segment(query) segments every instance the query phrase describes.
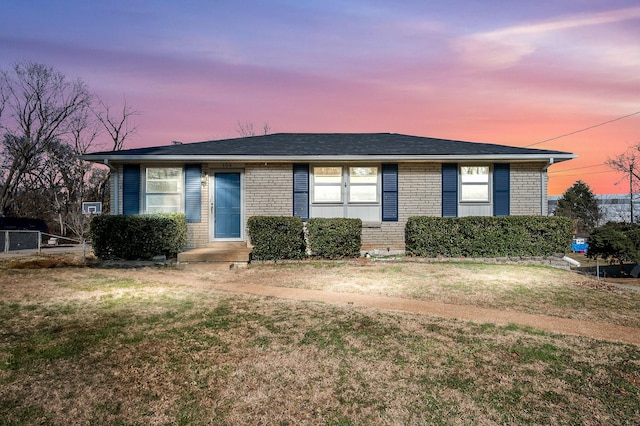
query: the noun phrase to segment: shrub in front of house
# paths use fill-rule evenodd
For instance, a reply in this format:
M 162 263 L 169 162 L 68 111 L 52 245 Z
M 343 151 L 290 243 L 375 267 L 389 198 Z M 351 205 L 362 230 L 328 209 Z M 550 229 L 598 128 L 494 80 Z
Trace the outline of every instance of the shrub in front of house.
M 307 221 L 308 242 L 311 255 L 316 257 L 328 259 L 355 258 L 360 256 L 362 233 L 362 223 L 361 219 L 344 218 L 312 218 Z
M 303 227 L 303 223 L 301 219 L 297 217 L 271 216 L 254 216 L 249 218 L 247 223 L 249 236 L 253 247 L 252 254 L 252 258 L 258 260 L 268 260 L 299 259 L 306 256 Z
M 149 215 L 101 215 L 93 217 L 90 226 L 90 234 L 93 250 L 96 256 L 102 259 L 147 260 L 159 255 L 164 255 L 168 258 L 173 258 L 187 245 L 187 222 L 184 214 L 153 214 Z
M 462 217 L 458 218 L 440 217 L 410 217 L 406 225 L 405 230 L 406 254 L 423 257 L 500 257 L 523 256 L 546 256 L 565 252 L 569 249 L 573 234 L 573 223 L 569 218 L 550 216 L 506 216 L 502 217 Z

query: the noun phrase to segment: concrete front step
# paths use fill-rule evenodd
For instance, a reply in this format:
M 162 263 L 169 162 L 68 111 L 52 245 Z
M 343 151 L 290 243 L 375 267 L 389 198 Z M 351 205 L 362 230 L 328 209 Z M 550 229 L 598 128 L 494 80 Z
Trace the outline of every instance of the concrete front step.
M 224 242 L 211 242 L 207 243 L 205 247 L 208 248 L 224 250 L 247 249 L 247 243 L 243 241 L 226 241 Z
M 212 263 L 243 264 L 248 264 L 250 257 L 251 249 L 247 248 L 245 243 L 244 248 L 209 247 L 193 249 L 185 252 L 179 253 L 177 258 L 178 262 L 191 263 Z

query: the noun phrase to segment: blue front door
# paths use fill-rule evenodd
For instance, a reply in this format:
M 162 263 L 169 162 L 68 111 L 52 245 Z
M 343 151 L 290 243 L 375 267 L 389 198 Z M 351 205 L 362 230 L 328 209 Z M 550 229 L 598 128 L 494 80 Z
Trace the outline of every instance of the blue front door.
M 238 172 L 225 172 L 223 173 L 215 173 L 214 194 L 214 238 L 219 239 L 237 239 L 241 238 L 241 174 Z

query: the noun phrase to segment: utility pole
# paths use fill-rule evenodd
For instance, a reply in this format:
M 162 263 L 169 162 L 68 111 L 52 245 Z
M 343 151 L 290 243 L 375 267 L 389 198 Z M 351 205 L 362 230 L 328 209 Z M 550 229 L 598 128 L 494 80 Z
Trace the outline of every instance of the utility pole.
M 631 163 L 629 167 L 630 167 L 629 175 L 630 195 L 630 223 L 634 224 L 634 219 L 633 198 L 633 163 Z

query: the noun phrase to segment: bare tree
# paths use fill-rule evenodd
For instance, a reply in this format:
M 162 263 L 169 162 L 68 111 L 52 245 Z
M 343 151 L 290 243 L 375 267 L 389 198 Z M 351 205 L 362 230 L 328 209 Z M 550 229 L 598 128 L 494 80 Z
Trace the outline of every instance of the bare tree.
M 255 136 L 258 134 L 254 128 L 254 124 L 252 122 L 244 121 L 245 122 L 238 121 L 236 130 L 240 137 L 246 137 Z M 266 135 L 271 133 L 271 128 L 268 122 L 264 122 L 261 135 Z
M 84 198 L 85 184 L 85 178 L 92 166 L 88 163 L 78 159 L 76 150 L 70 145 L 64 143 L 60 143 L 50 152 L 49 159 L 51 165 L 48 169 L 50 172 L 51 179 L 48 183 L 51 185 L 53 197 L 53 206 L 57 215 L 57 219 L 62 235 L 66 235 L 69 222 L 76 223 L 75 216 L 82 215 L 81 206 Z M 74 217 L 73 221 L 69 220 Z
M 112 148 L 114 151 L 123 149 L 126 140 L 136 133 L 137 127 L 133 122 L 133 118 L 140 113 L 128 105 L 126 99 L 124 99 L 121 111 L 118 113 L 113 112 L 110 106 L 98 98 L 97 105 L 93 110 L 96 117 L 110 136 L 113 143 Z
M 635 215 L 634 210 L 634 195 L 640 190 L 640 142 L 634 146 L 630 147 L 623 153 L 613 158 L 609 158 L 606 163 L 609 167 L 621 173 L 626 177 L 628 177 L 629 183 L 630 205 L 630 219 L 633 224 Z
M 108 210 L 108 170 L 81 160 L 77 157 L 88 152 L 98 143 L 100 133 L 105 129 L 112 140 L 114 150 L 122 149 L 125 143 L 136 130 L 131 118 L 138 114 L 125 101 L 121 111 L 115 113 L 100 99 L 92 109 L 93 97 L 82 80 L 69 80 L 61 73 L 48 66 L 35 63 L 19 63 L 9 71 L 0 70 L 0 215 L 9 213 L 45 219 L 54 230 L 62 235 L 72 234 L 80 237 L 87 231 L 88 219 L 82 213 L 82 201 L 103 201 L 104 208 Z
M 69 143 L 74 149 L 77 155 L 85 155 L 90 149 L 96 145 L 96 141 L 102 130 L 100 122 L 96 120 L 90 108 L 85 108 L 71 118 L 69 126 L 69 133 L 67 138 Z
M 6 213 L 12 202 L 18 188 L 27 172 L 33 168 L 48 151 L 53 143 L 70 131 L 72 118 L 90 104 L 91 96 L 84 82 L 80 80 L 69 81 L 63 74 L 46 65 L 28 62 L 16 64 L 10 72 L 4 71 L 0 72 L 0 90 L 3 101 L 3 112 L 0 128 L 4 134 L 1 147 L 4 158 L 2 173 L 2 186 L 0 190 L 0 215 Z
M 5 108 L 7 97 L 6 88 L 5 90 L 4 84 L 0 84 L 0 125 L 2 122 L 2 116 Z M 0 72 L 0 80 L 3 79 L 3 75 L 4 73 L 1 69 Z

